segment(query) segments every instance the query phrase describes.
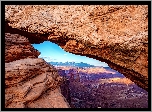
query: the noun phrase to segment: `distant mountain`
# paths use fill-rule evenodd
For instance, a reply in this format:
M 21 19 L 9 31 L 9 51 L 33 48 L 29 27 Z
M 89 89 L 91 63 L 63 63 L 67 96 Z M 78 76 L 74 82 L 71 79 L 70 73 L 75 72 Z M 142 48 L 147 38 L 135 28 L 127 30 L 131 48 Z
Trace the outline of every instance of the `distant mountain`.
M 111 70 L 113 71 L 113 69 L 110 68 L 110 67 L 103 67 L 104 69 L 112 71 Z M 116 70 L 114 70 L 114 71 L 115 71 Z
M 69 66 L 82 67 L 94 67 L 96 66 L 92 65 L 86 63 L 80 62 L 81 63 L 71 62 L 63 62 L 65 63 L 61 62 L 48 62 L 49 64 L 57 66 Z

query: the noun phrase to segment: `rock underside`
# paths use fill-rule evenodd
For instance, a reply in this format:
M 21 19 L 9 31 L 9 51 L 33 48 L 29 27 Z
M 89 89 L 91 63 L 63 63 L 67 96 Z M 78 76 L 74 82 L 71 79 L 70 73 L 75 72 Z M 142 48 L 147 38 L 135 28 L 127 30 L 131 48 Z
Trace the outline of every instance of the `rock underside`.
M 123 74 L 134 82 L 139 86 L 148 91 L 148 5 L 57 5 L 34 5 L 36 6 L 28 5 L 5 5 L 5 32 L 19 34 L 28 38 L 30 44 L 38 43 L 45 41 L 49 41 L 53 42 L 57 44 L 65 50 L 71 53 L 89 57 L 105 62 L 112 68 L 118 71 Z M 39 55 L 39 54 L 36 50 L 32 50 L 32 45 L 26 44 L 18 48 L 18 45 L 14 45 L 13 47 L 9 46 L 9 48 L 6 52 L 5 55 L 11 59 L 5 59 L 6 61 L 7 66 L 16 62 L 17 61 L 11 62 L 13 57 L 8 54 L 15 52 L 13 50 L 9 51 L 9 49 L 20 49 L 14 53 L 15 60 L 19 58 L 22 59 L 25 57 L 24 53 L 28 53 L 28 57 L 33 58 Z M 29 76 L 25 76 L 21 77 L 15 75 L 15 77 L 9 80 L 5 81 L 8 88 L 11 84 L 15 84 L 14 79 L 19 83 Z M 43 88 L 41 91 L 42 93 L 45 89 L 45 80 L 44 83 L 36 84 L 34 85 Z M 41 100 L 37 100 L 36 99 L 37 103 L 28 103 L 27 107 L 28 106 L 38 105 Z M 29 101 L 28 94 L 23 96 L 22 100 L 23 98 L 27 102 Z M 7 78 L 7 73 L 9 73 L 9 68 L 6 68 L 6 79 L 9 79 L 9 74 Z M 33 93 L 27 92 L 29 87 L 25 85 L 27 91 L 22 93 L 27 93 L 31 94 Z M 17 105 L 24 106 L 20 101 Z M 44 75 L 44 77 L 49 76 L 49 72 L 46 76 L 47 71 Z M 20 51 L 23 51 L 21 55 L 17 56 Z M 32 66 L 37 63 L 32 62 Z M 23 40 L 18 38 L 17 42 L 18 41 Z M 23 65 L 20 67 L 25 67 L 24 62 Z M 13 70 L 13 72 L 17 72 L 17 70 Z M 45 94 L 53 94 L 49 92 Z M 27 66 L 30 70 L 30 65 Z M 22 50 L 25 46 L 26 49 Z M 29 51 L 25 50 L 29 48 Z M 10 94 L 10 99 L 12 98 Z M 47 97 L 44 95 L 45 99 Z M 6 102 L 11 102 L 11 100 Z M 10 38 L 16 39 L 12 37 Z
M 8 108 L 69 108 L 69 105 L 66 100 L 61 93 L 60 89 L 60 85 L 62 82 L 62 78 L 54 67 L 46 62 L 42 59 L 38 58 L 39 52 L 33 48 L 26 37 L 18 35 L 19 34 L 12 34 L 6 33 L 5 36 L 5 49 L 6 47 L 5 54 L 5 107 Z

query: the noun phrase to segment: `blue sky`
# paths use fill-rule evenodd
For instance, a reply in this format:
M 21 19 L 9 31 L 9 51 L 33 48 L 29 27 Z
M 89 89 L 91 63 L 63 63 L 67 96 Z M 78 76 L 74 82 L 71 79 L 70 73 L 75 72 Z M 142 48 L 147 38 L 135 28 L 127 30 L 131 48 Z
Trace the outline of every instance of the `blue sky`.
M 43 43 L 37 44 L 32 44 L 34 48 L 38 50 L 41 54 L 40 53 L 39 58 L 42 58 L 48 62 L 52 61 L 57 62 L 68 62 L 66 61 L 70 62 L 74 61 L 75 62 L 82 62 L 87 63 L 92 65 L 101 66 L 107 67 L 108 65 L 106 63 L 98 61 L 98 60 L 86 57 L 87 56 L 74 55 L 76 54 L 69 53 L 65 51 L 60 47 L 56 44 L 53 43 L 49 41 L 44 41 Z

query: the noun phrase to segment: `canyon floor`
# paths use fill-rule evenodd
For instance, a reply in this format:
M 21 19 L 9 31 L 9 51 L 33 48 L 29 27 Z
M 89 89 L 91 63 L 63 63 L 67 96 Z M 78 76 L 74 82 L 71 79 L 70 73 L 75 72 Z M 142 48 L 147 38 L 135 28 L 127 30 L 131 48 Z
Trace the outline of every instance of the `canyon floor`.
M 65 85 L 61 87 L 62 93 L 67 99 L 69 103 L 72 108 L 148 108 L 148 92 L 139 87 L 127 78 L 118 72 L 108 67 L 83 67 L 81 68 L 75 67 L 55 66 L 58 70 L 60 75 L 63 76 L 66 80 L 66 85 Z

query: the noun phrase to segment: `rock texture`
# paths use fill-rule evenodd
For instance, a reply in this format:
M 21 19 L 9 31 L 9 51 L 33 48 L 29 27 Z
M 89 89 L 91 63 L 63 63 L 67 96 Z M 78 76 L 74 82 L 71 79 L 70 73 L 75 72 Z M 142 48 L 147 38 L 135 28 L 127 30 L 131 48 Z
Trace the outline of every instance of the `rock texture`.
M 17 34 L 13 34 L 13 35 L 9 33 L 6 33 L 5 36 L 5 62 L 7 62 L 7 63 L 15 60 L 24 59 L 28 57 L 31 58 L 38 58 L 38 57 L 40 54 L 36 49 L 35 50 L 31 44 L 30 44 L 28 39 L 23 36 L 21 36 Z
M 106 62 L 112 68 L 119 71 L 138 85 L 148 91 L 148 5 L 83 5 L 54 5 L 56 6 L 50 5 L 33 5 L 7 5 L 5 9 L 6 32 L 20 32 L 21 35 L 29 35 L 31 34 L 35 36 L 29 37 L 29 41 L 32 43 L 39 43 L 42 41 L 49 40 L 61 46 L 64 50 L 72 53 L 86 56 L 102 61 Z M 15 28 L 8 31 L 9 28 Z M 42 37 L 39 35 L 43 35 Z
M 5 85 L 5 107 L 8 108 L 69 108 L 69 106 L 66 100 L 61 93 L 60 89 L 60 85 L 62 81 L 62 77 L 60 77 L 56 69 L 51 65 L 46 62 L 42 59 L 40 58 L 36 58 L 39 54 L 29 43 L 27 38 L 26 37 L 15 34 L 6 34 L 5 37 L 6 40 L 5 43 L 6 50 L 5 55 Z

